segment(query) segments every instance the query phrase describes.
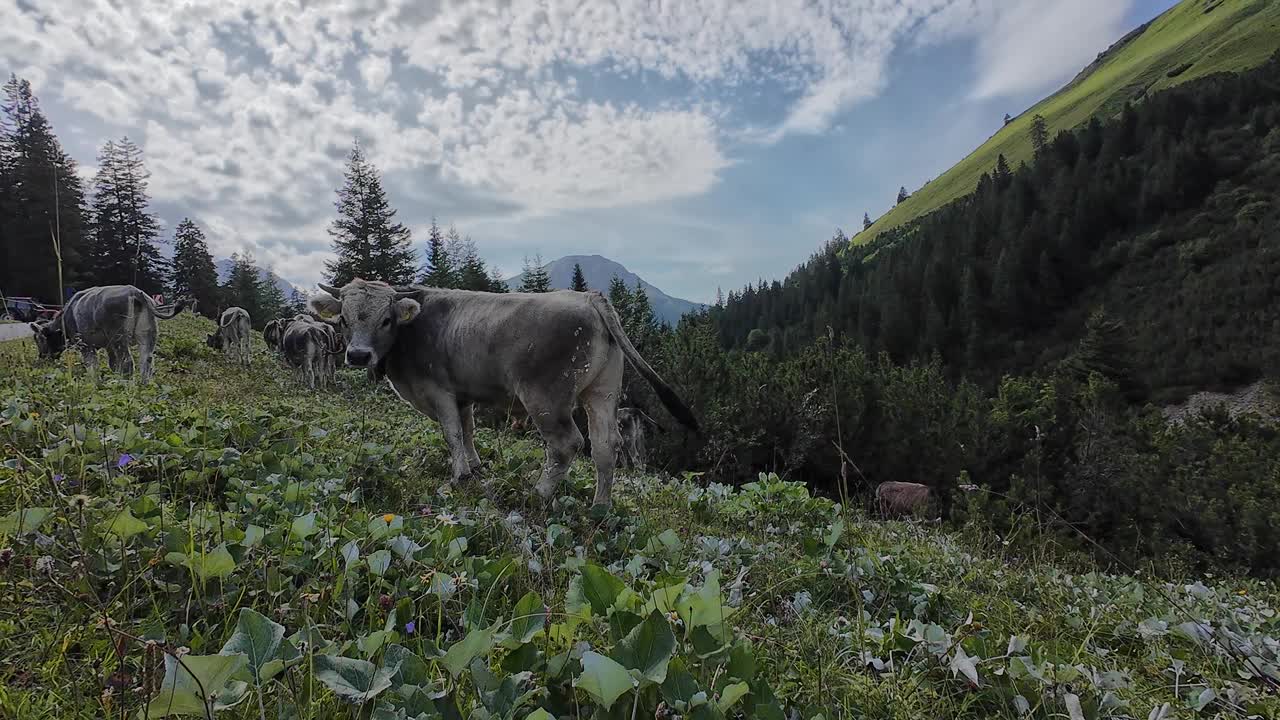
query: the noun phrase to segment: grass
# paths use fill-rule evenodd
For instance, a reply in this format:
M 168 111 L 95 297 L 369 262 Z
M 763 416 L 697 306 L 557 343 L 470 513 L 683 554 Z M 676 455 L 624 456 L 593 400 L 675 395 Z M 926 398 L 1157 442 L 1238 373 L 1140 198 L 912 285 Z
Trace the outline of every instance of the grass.
M 1168 716 L 1277 717 L 1280 703 L 1267 678 L 1280 679 L 1280 593 L 1269 583 L 1208 578 L 1190 584 L 1102 572 L 1058 550 L 1027 523 L 1003 539 L 924 524 L 874 521 L 770 475 L 737 490 L 694 478 L 633 474 L 619 479 L 613 515 L 588 517 L 592 470 L 577 462 L 563 495 L 548 506 L 532 498 L 541 452 L 533 437 L 480 430 L 477 443 L 488 468 L 476 486 L 447 488 L 445 448 L 433 424 L 357 373 L 342 373 L 337 392 L 309 393 L 258 343 L 252 371 L 237 369 L 200 343 L 213 323 L 186 315 L 163 323 L 156 383 L 146 387 L 105 375 L 93 384 L 69 356 L 57 364 L 38 364 L 28 340 L 0 346 L 0 718 L 159 717 L 172 712 L 218 718 L 635 718 L 667 713 L 698 718 L 1143 717 L 1168 704 Z
M 1146 30 L 1115 51 L 1099 65 L 1012 120 L 969 155 L 875 221 L 872 226 L 852 238 L 855 243 L 871 242 L 882 231 L 901 226 L 974 191 L 982 173 L 994 170 L 998 156 L 1004 154 L 1011 167 L 1032 158 L 1030 127 L 1036 114 L 1044 116 L 1051 134 L 1081 126 L 1094 116 L 1109 117 L 1119 113 L 1126 101 L 1217 72 L 1235 71 L 1260 65 L 1280 47 L 1280 0 L 1211 0 L 1212 11 L 1205 13 L 1206 0 L 1184 0 L 1154 20 Z

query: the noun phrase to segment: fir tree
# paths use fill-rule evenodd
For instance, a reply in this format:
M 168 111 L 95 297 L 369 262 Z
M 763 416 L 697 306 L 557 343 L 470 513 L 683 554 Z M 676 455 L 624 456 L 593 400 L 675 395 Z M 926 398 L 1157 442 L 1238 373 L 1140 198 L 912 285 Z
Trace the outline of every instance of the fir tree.
M 1116 384 L 1124 393 L 1131 393 L 1134 389 L 1127 332 L 1124 323 L 1109 316 L 1104 308 L 1097 308 L 1087 319 L 1082 337 L 1075 351 L 1065 362 L 1066 369 L 1081 380 L 1087 379 L 1090 374 L 1097 373 Z
M 251 315 L 254 327 L 259 328 L 263 327 L 268 320 L 284 315 L 289 306 L 283 291 L 276 282 L 274 272 L 270 269 L 264 271 L 260 271 L 257 276 L 257 289 L 256 294 L 257 312 Z
M 611 303 L 619 317 L 625 324 L 631 315 L 631 308 L 632 296 L 624 281 L 620 279 L 616 274 L 611 279 L 608 294 Z
M 869 228 L 873 224 L 869 216 L 869 213 L 864 212 L 863 227 L 864 231 Z
M 222 306 L 217 309 L 219 314 L 228 307 L 240 307 L 246 310 L 255 321 L 262 315 L 263 305 L 261 298 L 263 287 L 259 270 L 251 253 L 233 253 L 231 257 L 232 267 L 226 282 L 222 288 Z
M 715 307 L 723 309 L 725 306 L 725 298 L 722 290 L 720 286 L 717 286 L 716 294 L 715 299 Z
M 306 312 L 307 302 L 307 297 L 296 288 L 292 288 L 289 295 L 285 308 L 282 314 L 283 317 L 292 317 Z
M 163 292 L 169 264 L 161 255 L 156 243 L 159 232 L 159 221 L 148 211 L 147 181 L 149 174 L 144 167 L 140 148 L 125 136 L 119 141 L 108 141 L 100 152 L 91 208 L 92 238 L 90 245 L 89 270 L 93 283 L 98 285 L 133 284 L 149 294 Z
M 909 198 L 909 194 L 906 189 L 905 186 L 901 186 L 896 200 L 896 204 L 900 204 Z
M 75 162 L 63 151 L 28 82 L 13 75 L 3 87 L 4 97 L 0 105 L 0 288 L 13 295 L 31 295 L 48 302 L 63 302 L 59 285 L 70 288 L 83 281 L 83 257 L 85 249 L 84 190 Z
M 476 291 L 491 291 L 491 280 L 484 262 L 480 257 L 475 243 L 469 236 L 459 242 L 458 249 L 456 256 L 459 260 L 458 274 L 459 278 L 458 286 L 462 289 Z
M 1033 118 L 1030 130 L 1030 136 L 1035 158 L 1040 159 L 1049 140 L 1049 136 L 1047 124 L 1045 119 L 1041 114 L 1036 114 Z
M 524 272 L 519 292 L 540 293 L 550 292 L 552 288 L 549 274 L 544 266 L 540 255 L 536 255 L 532 263 L 527 256 L 524 261 Z
M 390 206 L 377 169 L 367 161 L 359 145 L 355 142 L 349 156 L 343 186 L 337 190 L 336 207 L 338 214 L 329 228 L 336 259 L 324 263 L 330 284 L 343 286 L 355 278 L 384 281 L 393 284 L 409 284 L 413 279 L 416 256 L 411 244 L 411 234 L 408 228 L 395 220 L 396 211 Z
M 497 267 L 493 267 L 490 272 L 489 281 L 489 291 L 497 293 L 505 293 L 510 291 L 509 286 L 507 284 L 500 271 Z
M 208 317 L 214 317 L 218 307 L 219 293 L 217 272 L 203 233 L 197 225 L 187 217 L 177 225 L 173 242 L 175 251 L 172 263 L 171 287 L 175 297 L 189 297 L 195 299 L 197 311 Z
M 429 287 L 450 288 L 456 285 L 453 260 L 449 255 L 447 241 L 434 217 L 429 231 L 426 264 L 422 267 L 421 283 Z
M 589 289 L 582 270 L 579 263 L 574 263 L 570 289 L 580 292 L 585 292 Z

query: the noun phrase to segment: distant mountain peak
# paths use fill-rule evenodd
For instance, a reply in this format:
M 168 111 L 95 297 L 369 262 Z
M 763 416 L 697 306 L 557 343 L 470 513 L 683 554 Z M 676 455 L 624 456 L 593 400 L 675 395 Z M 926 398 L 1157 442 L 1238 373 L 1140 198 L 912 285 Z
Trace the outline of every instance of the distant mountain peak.
M 259 268 L 259 276 L 264 279 L 270 277 L 283 294 L 287 300 L 295 289 L 305 296 L 307 293 L 273 272 L 264 268 Z M 231 272 L 234 262 L 227 257 L 214 261 L 219 283 L 225 283 Z
M 598 254 L 584 255 L 568 255 L 544 264 L 550 278 L 552 287 L 559 289 L 570 288 L 574 264 L 580 266 L 589 288 L 607 292 L 612 279 L 615 275 L 632 289 L 639 282 L 648 296 L 657 318 L 674 326 L 683 315 L 703 309 L 705 305 L 669 295 L 634 273 L 618 262 Z M 523 278 L 521 274 L 507 280 L 508 287 L 515 291 L 520 285 Z

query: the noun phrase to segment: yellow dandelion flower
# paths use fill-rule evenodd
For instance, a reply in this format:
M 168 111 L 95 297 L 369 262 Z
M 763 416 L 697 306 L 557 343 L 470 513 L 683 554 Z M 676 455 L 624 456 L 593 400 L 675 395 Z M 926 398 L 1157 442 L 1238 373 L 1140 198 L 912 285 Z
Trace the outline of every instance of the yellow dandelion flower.
M 385 522 L 389 524 L 395 519 L 395 515 L 391 513 L 387 513 L 382 516 L 382 518 Z

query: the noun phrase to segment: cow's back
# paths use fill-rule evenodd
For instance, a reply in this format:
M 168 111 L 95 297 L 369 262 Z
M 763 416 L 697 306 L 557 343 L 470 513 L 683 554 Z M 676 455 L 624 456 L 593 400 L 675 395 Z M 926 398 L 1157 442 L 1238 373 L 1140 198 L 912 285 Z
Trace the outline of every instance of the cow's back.
M 69 334 L 79 335 L 82 340 L 93 347 L 102 347 L 126 332 L 132 334 L 139 316 L 150 311 L 150 305 L 142 291 L 132 285 L 110 285 L 90 288 L 77 292 L 68 303 L 64 311 L 72 321 Z

